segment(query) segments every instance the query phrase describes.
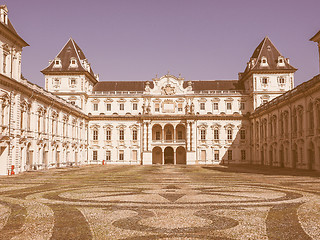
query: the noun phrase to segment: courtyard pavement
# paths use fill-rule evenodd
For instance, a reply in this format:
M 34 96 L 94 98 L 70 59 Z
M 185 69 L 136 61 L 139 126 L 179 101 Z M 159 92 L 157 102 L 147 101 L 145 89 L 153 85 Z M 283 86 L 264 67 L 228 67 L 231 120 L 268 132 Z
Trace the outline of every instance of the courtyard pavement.
M 288 170 L 273 168 L 238 166 L 227 167 L 219 166 L 128 166 L 100 165 L 63 169 L 54 169 L 43 171 L 23 173 L 15 176 L 0 176 L 0 239 L 42 240 L 47 239 L 123 239 L 131 240 L 176 239 L 291 239 L 295 240 L 320 239 L 320 175 L 313 172 Z

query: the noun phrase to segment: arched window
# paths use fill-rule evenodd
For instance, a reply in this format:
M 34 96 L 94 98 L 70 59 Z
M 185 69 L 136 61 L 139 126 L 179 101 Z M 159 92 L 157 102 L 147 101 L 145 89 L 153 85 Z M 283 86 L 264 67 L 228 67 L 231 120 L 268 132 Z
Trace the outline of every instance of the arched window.
M 309 117 L 308 121 L 309 119 L 308 123 L 309 122 L 308 126 L 311 134 L 314 128 L 314 109 L 313 105 L 314 106 L 312 102 L 310 102 L 308 108 L 308 119 Z

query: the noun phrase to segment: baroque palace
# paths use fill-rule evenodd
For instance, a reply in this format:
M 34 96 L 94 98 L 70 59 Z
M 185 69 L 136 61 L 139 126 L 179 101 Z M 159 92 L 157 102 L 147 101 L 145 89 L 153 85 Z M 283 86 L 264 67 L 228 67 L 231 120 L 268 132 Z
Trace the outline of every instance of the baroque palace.
M 320 170 L 320 75 L 294 88 L 294 74 L 296 70 L 267 37 L 257 46 L 249 60 L 244 71 L 238 75 L 238 80 L 215 80 L 211 81 L 189 80 L 168 74 L 148 81 L 100 81 L 93 71 L 83 52 L 73 39 L 69 40 L 57 55 L 42 72 L 45 77 L 45 89 L 33 84 L 21 76 L 21 49 L 29 45 L 17 33 L 9 20 L 7 6 L 1 5 L 0 10 L 0 139 L 0 175 L 13 174 L 25 171 L 85 164 L 241 164 L 260 164 L 284 167 Z M 320 49 L 320 31 L 311 40 L 318 43 Z

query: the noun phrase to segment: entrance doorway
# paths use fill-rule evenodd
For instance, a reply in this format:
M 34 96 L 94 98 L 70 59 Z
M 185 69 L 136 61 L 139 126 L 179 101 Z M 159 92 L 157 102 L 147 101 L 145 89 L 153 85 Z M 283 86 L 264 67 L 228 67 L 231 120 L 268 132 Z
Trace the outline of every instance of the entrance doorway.
M 154 147 L 152 151 L 152 164 L 162 164 L 162 149 L 159 147 Z
M 164 151 L 164 164 L 174 164 L 174 152 L 172 147 L 166 147 Z
M 310 142 L 308 152 L 308 166 L 309 170 L 314 170 L 315 168 L 315 150 L 313 142 Z
M 176 153 L 176 163 L 179 164 L 186 164 L 186 152 L 184 147 L 181 146 L 177 148 Z

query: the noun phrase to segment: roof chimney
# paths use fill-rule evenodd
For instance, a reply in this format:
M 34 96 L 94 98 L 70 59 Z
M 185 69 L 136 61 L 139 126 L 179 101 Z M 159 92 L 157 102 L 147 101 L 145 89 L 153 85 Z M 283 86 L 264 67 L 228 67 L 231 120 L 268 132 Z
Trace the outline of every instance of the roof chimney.
M 312 41 L 319 43 L 318 44 L 319 58 L 319 72 L 320 70 L 320 31 L 319 31 L 309 40 Z
M 0 5 L 0 19 L 1 23 L 2 23 L 6 25 L 8 25 L 8 10 L 6 5 Z

